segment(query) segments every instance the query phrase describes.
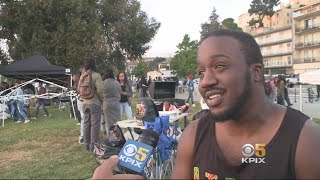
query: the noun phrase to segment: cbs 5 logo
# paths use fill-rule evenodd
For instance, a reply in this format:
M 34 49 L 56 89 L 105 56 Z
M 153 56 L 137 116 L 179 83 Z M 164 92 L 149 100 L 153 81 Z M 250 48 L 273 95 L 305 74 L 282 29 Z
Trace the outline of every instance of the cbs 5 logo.
M 149 151 L 148 149 L 141 147 L 137 148 L 134 144 L 128 144 L 124 149 L 124 154 L 129 157 L 134 156 L 135 159 L 139 161 L 143 161 L 147 158 L 147 154 Z
M 255 144 L 255 148 L 253 145 L 249 144 L 245 144 L 242 148 L 242 154 L 246 157 L 251 157 L 254 153 L 256 156 L 257 157 L 264 157 L 266 154 L 265 144 Z

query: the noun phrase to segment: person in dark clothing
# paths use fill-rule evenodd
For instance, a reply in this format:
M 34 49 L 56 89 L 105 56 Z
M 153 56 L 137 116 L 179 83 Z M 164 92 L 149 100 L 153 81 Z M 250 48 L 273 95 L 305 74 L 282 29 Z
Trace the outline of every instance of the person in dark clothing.
M 293 105 L 290 101 L 289 95 L 288 92 L 288 85 L 286 80 L 284 76 L 283 75 L 283 79 L 285 83 L 284 88 L 284 99 L 287 103 L 288 106 L 292 106 Z
M 140 96 L 143 97 L 148 97 L 147 91 L 148 85 L 147 81 L 144 75 L 142 75 L 139 82 L 139 86 L 141 90 L 140 91 Z
M 35 117 L 31 118 L 33 119 L 37 119 L 38 117 L 39 111 L 39 107 L 40 109 L 41 105 L 45 113 L 45 115 L 43 116 L 47 117 L 51 116 L 47 110 L 45 106 L 46 106 L 46 99 L 42 98 L 38 98 L 38 102 L 36 104 L 36 113 Z M 46 93 L 46 89 L 43 87 L 43 83 L 41 82 L 39 82 L 39 86 L 38 95 L 42 95 Z
M 317 98 L 320 98 L 320 85 L 316 85 L 317 89 Z
M 317 155 L 320 150 L 320 127 L 307 116 L 300 112 L 289 107 L 279 105 L 269 101 L 265 93 L 264 84 L 264 67 L 260 48 L 252 35 L 243 32 L 224 29 L 219 29 L 208 33 L 202 40 L 198 48 L 197 63 L 197 71 L 200 78 L 199 91 L 211 112 L 205 116 L 192 122 L 185 129 L 179 140 L 177 155 L 171 179 L 320 179 L 320 156 Z M 105 163 L 93 174 L 93 179 L 113 178 L 111 167 L 115 167 L 118 158 L 114 157 Z
M 73 89 L 76 96 L 74 96 L 72 97 L 73 103 L 73 108 L 71 105 L 70 109 L 70 113 L 72 118 L 76 117 L 77 121 L 78 119 L 78 124 L 76 125 L 81 125 L 81 120 L 82 120 L 80 111 L 78 110 L 77 99 L 78 94 L 76 90 L 77 90 L 79 80 L 79 76 L 77 74 L 73 74 L 72 77 L 72 86 L 71 88 Z M 76 116 L 73 115 L 75 114 Z

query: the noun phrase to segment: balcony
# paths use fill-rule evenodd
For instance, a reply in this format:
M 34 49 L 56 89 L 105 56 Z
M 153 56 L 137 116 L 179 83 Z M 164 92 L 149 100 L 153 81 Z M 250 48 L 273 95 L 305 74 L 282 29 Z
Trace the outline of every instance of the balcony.
M 265 53 L 262 54 L 263 58 L 275 57 L 280 56 L 292 55 L 292 51 L 291 50 L 289 51 L 276 51 Z
M 310 11 L 306 13 L 297 12 L 293 12 L 293 19 L 296 20 L 301 20 L 309 18 L 315 17 L 319 15 L 320 15 L 320 11 L 316 8 L 312 8 L 308 10 Z
M 316 32 L 320 31 L 320 26 L 318 25 L 312 25 L 314 26 L 304 27 L 296 27 L 295 29 L 295 33 L 296 35 L 310 33 Z
M 313 57 L 309 57 L 299 58 L 295 58 L 294 61 L 296 63 L 310 63 L 318 61 L 320 61 L 320 56 L 317 56 Z
M 261 47 L 273 45 L 279 44 L 283 43 L 292 42 L 292 38 L 288 38 L 286 39 L 272 40 L 272 42 L 265 42 L 259 43 L 260 48 Z
M 300 42 L 296 44 L 295 45 L 295 49 L 297 50 L 301 50 L 311 48 L 315 48 L 320 47 L 320 41 L 308 41 L 310 42 L 306 42 L 302 43 L 304 42 Z

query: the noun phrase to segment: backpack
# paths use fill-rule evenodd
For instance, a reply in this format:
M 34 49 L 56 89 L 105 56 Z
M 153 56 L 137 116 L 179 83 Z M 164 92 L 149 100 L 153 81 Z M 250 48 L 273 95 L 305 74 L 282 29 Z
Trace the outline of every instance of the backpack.
M 149 98 L 142 98 L 137 102 L 136 109 L 136 114 L 135 116 L 137 120 L 144 122 L 144 121 L 149 122 L 154 122 L 156 117 L 159 117 L 159 113 L 153 101 Z
M 270 95 L 272 91 L 272 87 L 271 86 L 270 81 L 264 83 L 265 90 L 265 94 L 269 96 Z
M 188 80 L 187 84 L 188 88 L 189 91 L 193 91 L 194 89 L 194 84 L 193 80 L 189 79 L 191 80 Z
M 88 99 L 92 98 L 95 94 L 95 88 L 92 81 L 92 72 L 85 72 L 82 76 L 81 81 L 79 83 L 79 93 L 81 98 L 84 99 Z
M 96 143 L 94 143 L 93 154 L 96 159 L 97 163 L 100 164 L 104 161 L 103 160 L 109 159 L 112 155 L 118 155 L 126 142 L 126 140 L 123 134 L 121 128 L 117 125 L 115 125 L 111 127 L 109 132 L 105 140 L 102 144 Z

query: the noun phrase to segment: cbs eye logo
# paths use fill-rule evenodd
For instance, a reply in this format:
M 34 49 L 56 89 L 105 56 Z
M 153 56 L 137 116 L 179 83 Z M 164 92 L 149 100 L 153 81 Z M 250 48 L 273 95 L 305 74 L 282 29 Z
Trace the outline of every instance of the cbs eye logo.
M 245 157 L 246 158 L 242 158 L 242 163 L 264 163 L 265 158 L 263 158 L 266 154 L 265 144 L 255 144 L 255 148 L 252 144 L 244 144 L 242 148 L 242 153 Z M 257 158 L 250 158 L 254 155 L 254 153 Z
M 130 157 L 136 154 L 137 150 L 137 147 L 135 145 L 131 144 L 127 145 L 124 149 L 124 153 L 125 155 Z
M 129 157 L 134 156 L 135 159 L 139 161 L 143 161 L 147 158 L 147 154 L 145 154 L 149 152 L 149 150 L 142 147 L 137 148 L 137 146 L 133 144 L 129 144 L 125 146 L 124 149 L 123 154 L 124 152 L 125 156 Z

